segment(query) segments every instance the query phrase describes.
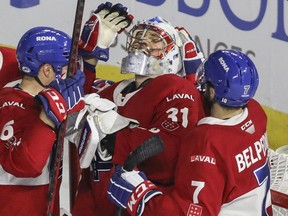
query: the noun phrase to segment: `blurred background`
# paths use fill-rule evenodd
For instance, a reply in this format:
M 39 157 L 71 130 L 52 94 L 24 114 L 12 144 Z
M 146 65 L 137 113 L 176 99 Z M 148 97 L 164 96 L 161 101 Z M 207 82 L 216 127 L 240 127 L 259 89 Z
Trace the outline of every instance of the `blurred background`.
M 184 26 L 196 40 L 199 47 L 206 56 L 218 49 L 237 49 L 247 54 L 255 63 L 258 69 L 260 77 L 260 83 L 256 97 L 265 110 L 268 116 L 268 135 L 270 147 L 275 149 L 288 143 L 288 89 L 287 85 L 288 77 L 288 59 L 287 55 L 288 47 L 288 1 L 284 0 L 273 1 L 263 0 L 243 0 L 239 1 L 227 0 L 212 1 L 208 0 L 135 0 L 117 1 L 111 0 L 112 4 L 121 3 L 129 8 L 130 13 L 134 15 L 134 24 L 138 21 L 156 16 L 160 16 L 169 21 L 174 26 Z M 60 29 L 71 35 L 73 27 L 77 0 L 2 0 L 0 10 L 0 44 L 15 47 L 23 33 L 34 26 L 49 26 Z M 110 59 L 107 63 L 101 62 L 97 67 L 97 77 L 116 81 L 131 77 L 120 73 L 119 63 L 125 55 L 126 32 L 122 32 L 110 49 Z M 89 17 L 92 11 L 96 9 L 98 5 L 105 1 L 86 0 L 82 25 Z

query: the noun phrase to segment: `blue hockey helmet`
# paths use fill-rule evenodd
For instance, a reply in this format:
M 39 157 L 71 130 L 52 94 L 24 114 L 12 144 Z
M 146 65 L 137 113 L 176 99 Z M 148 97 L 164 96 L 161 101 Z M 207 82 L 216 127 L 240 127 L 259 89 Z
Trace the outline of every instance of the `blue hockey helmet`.
M 210 82 L 213 86 L 215 90 L 215 99 L 219 104 L 224 105 L 231 107 L 240 107 L 246 105 L 249 100 L 254 97 L 259 83 L 259 79 L 257 70 L 254 64 L 248 56 L 239 51 L 233 50 L 218 50 L 210 55 L 207 60 L 202 63 L 199 67 L 196 73 L 196 82 L 199 90 L 206 88 L 204 84 Z
M 63 32 L 50 27 L 36 27 L 27 31 L 21 38 L 19 42 L 17 47 L 16 54 L 19 65 L 20 70 L 26 74 L 30 76 L 38 76 L 39 67 L 44 64 L 51 64 L 57 76 L 61 75 L 63 66 L 68 65 L 71 43 L 71 37 Z

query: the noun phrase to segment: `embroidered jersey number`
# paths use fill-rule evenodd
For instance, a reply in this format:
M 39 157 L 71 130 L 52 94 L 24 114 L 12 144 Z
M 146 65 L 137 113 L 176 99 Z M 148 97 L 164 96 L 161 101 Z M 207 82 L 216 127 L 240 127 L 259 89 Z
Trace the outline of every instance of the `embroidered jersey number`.
M 185 108 L 180 109 L 180 113 L 182 113 L 181 118 L 182 118 L 181 123 L 182 121 L 182 125 L 185 129 L 187 127 L 188 123 L 188 108 L 185 107 Z M 169 118 L 174 122 L 178 122 L 178 118 L 177 116 L 179 112 L 179 109 L 175 108 L 171 108 L 165 112 L 169 114 L 168 117 Z
M 0 139 L 4 141 L 8 140 L 13 137 L 14 133 L 14 130 L 12 125 L 14 124 L 14 120 L 10 120 L 12 121 L 7 122 L 4 126 L 1 132 L 1 136 Z
M 200 192 L 204 187 L 205 186 L 205 182 L 199 181 L 193 181 L 192 179 L 191 186 L 195 186 L 196 188 L 193 194 L 193 202 L 194 204 L 198 204 L 199 203 L 198 196 Z

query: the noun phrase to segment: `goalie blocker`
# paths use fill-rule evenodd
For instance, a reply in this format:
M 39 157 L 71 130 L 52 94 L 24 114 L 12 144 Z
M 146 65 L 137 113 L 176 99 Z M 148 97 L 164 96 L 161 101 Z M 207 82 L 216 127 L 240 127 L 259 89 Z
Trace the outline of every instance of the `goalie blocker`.
M 112 156 L 109 154 L 105 148 L 101 148 L 101 140 L 109 134 L 112 134 L 126 127 L 132 127 L 138 125 L 137 121 L 132 119 L 126 118 L 120 115 L 115 111 L 116 105 L 112 102 L 106 99 L 100 98 L 98 94 L 94 93 L 85 96 L 84 100 L 85 102 L 85 108 L 76 115 L 70 115 L 67 122 L 67 129 L 66 138 L 71 142 L 75 144 L 78 150 L 78 154 L 80 158 L 80 168 L 86 168 L 90 166 L 92 160 L 95 155 L 96 150 L 103 161 L 111 160 Z

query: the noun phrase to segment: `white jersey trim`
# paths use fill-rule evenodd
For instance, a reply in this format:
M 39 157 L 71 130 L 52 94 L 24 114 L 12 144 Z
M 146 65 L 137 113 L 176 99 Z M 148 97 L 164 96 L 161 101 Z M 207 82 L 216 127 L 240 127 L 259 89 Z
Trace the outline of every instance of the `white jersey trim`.
M 263 205 L 263 197 L 265 197 L 266 193 L 267 193 L 266 201 L 265 205 L 266 209 L 270 206 L 271 206 L 271 194 L 267 192 L 267 181 L 267 179 L 265 183 L 260 186 L 239 197 L 238 197 L 230 202 L 222 205 L 219 215 L 220 216 L 254 216 L 259 215 L 266 216 L 262 214 L 262 210 L 261 206 Z M 267 213 L 266 211 L 266 215 L 269 215 Z
M 200 120 L 197 125 L 199 125 L 198 126 L 203 124 L 218 125 L 229 126 L 233 126 L 239 124 L 245 120 L 247 118 L 248 114 L 248 109 L 246 108 L 244 108 L 243 112 L 239 114 L 228 119 L 223 120 L 218 118 L 212 117 L 206 117 Z
M 5 171 L 1 165 L 0 166 L 0 185 L 15 185 L 30 186 L 45 185 L 49 184 L 49 162 L 50 160 L 48 159 L 42 171 L 41 175 L 35 178 L 18 178 L 11 174 Z

